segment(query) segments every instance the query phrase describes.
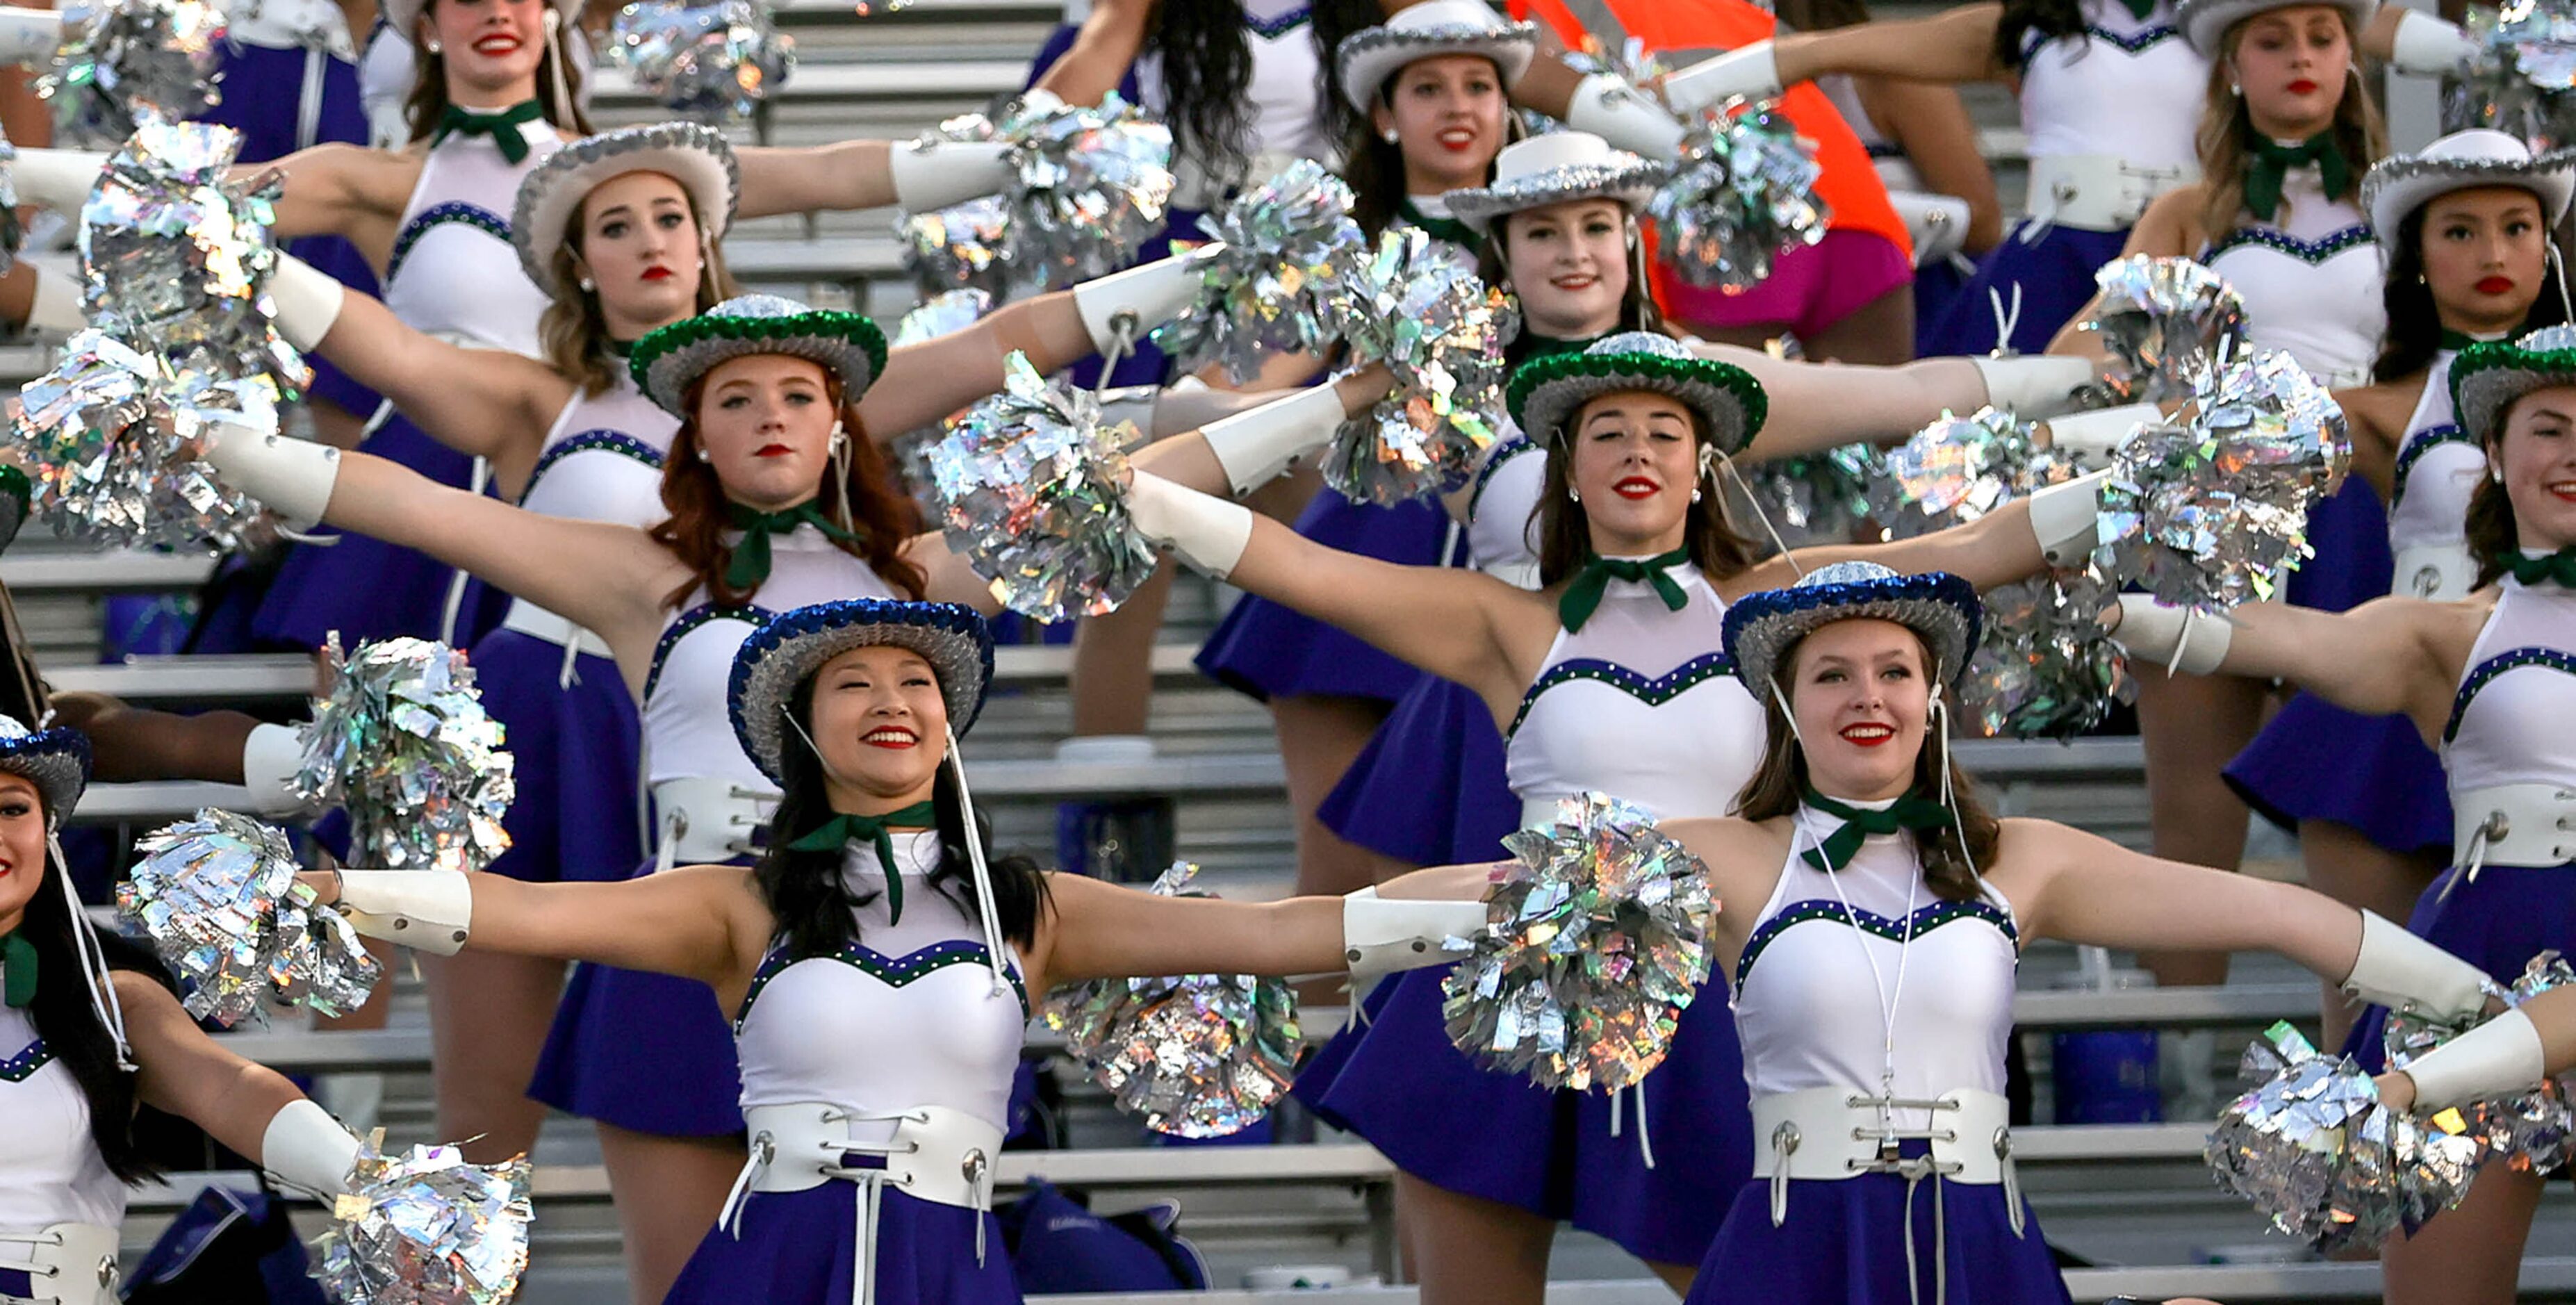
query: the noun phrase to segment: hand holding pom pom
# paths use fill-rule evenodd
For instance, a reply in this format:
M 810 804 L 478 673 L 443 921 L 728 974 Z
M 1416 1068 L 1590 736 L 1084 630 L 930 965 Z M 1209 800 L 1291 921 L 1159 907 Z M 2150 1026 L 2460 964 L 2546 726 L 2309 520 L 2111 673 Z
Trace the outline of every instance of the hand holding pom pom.
M 1238 383 L 1252 379 L 1273 354 L 1319 352 L 1339 335 L 1329 313 L 1331 287 L 1355 272 L 1366 239 L 1348 213 L 1354 200 L 1347 184 L 1314 161 L 1302 159 L 1217 213 L 1201 218 L 1201 228 L 1225 248 L 1202 265 L 1202 298 L 1181 316 L 1154 329 L 1153 341 L 1172 356 L 1179 373 L 1194 373 L 1214 362 Z
M 352 822 L 352 857 L 360 864 L 389 869 L 483 870 L 510 845 L 501 821 L 515 792 L 512 756 L 503 749 L 503 728 L 485 712 L 464 654 L 428 641 L 401 637 L 363 645 L 344 658 L 335 639 L 324 651 L 333 678 L 328 695 L 316 698 L 301 768 L 289 783 L 302 797 L 346 807 Z
M 2093 387 L 2099 406 L 2159 402 L 2189 396 L 2211 369 L 2246 356 L 2252 348 L 2242 299 L 2219 275 L 2193 260 L 2140 254 L 2117 260 L 2097 270 L 2097 312 L 2078 329 L 2098 334 L 2119 370 Z
M 269 1002 L 280 999 L 328 1017 L 351 1013 L 366 1002 L 381 972 L 351 927 L 337 912 L 316 905 L 313 891 L 298 882 L 293 852 L 282 832 L 255 820 L 218 810 L 201 810 L 194 818 L 160 828 L 136 842 L 142 857 L 117 891 L 119 909 L 149 935 L 157 952 L 189 988 L 184 1004 L 191 1015 L 229 1027 L 246 1019 L 263 1020 Z
M 527 1266 L 532 1208 L 531 1168 L 523 1157 L 492 1166 L 469 1164 L 455 1147 L 419 1146 L 388 1156 L 373 1143 L 360 1149 L 348 1191 L 333 1203 L 334 1227 L 322 1239 L 322 1283 L 343 1305 L 500 1305 L 513 1297 Z
M 1394 374 L 1398 388 L 1365 416 L 1346 423 L 1321 465 L 1326 484 L 1354 500 L 1387 505 L 1444 492 L 1462 482 L 1502 429 L 1503 346 L 1519 333 L 1518 314 L 1506 296 L 1482 283 L 1471 266 L 1417 228 L 1386 232 L 1366 262 L 1328 288 L 1330 317 L 1356 363 L 1385 362 Z

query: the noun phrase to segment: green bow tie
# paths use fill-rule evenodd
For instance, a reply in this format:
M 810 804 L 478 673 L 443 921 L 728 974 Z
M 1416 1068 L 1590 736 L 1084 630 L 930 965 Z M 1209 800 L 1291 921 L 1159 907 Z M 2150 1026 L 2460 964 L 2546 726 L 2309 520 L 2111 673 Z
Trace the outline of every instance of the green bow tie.
M 893 828 L 936 828 L 936 812 L 932 801 L 926 800 L 876 816 L 841 813 L 787 845 L 792 851 L 829 852 L 855 841 L 872 842 L 886 879 L 890 923 L 899 923 L 903 903 L 901 875 L 889 831 Z
M 826 520 L 815 499 L 779 512 L 763 512 L 738 503 L 728 504 L 730 526 L 743 532 L 743 538 L 735 545 L 725 571 L 726 584 L 738 589 L 753 589 L 766 580 L 772 569 L 771 536 L 792 533 L 801 526 L 811 524 L 830 538 L 847 542 L 855 537 Z
M 1908 793 L 1883 810 L 1855 807 L 1824 797 L 1811 786 L 1803 787 L 1804 804 L 1844 822 L 1839 829 L 1802 857 L 1819 870 L 1838 871 L 1857 853 L 1868 835 L 1892 834 L 1904 829 L 1926 830 L 1946 827 L 1952 819 L 1949 809 L 1938 802 Z
M 2137 21 L 2143 22 L 2150 18 L 2157 6 L 2158 0 L 2124 0 L 2125 6 Z
M 521 125 L 542 119 L 542 108 L 536 100 L 529 100 L 497 113 L 473 112 L 451 104 L 443 113 L 432 139 L 433 146 L 452 134 L 489 136 L 508 162 L 515 165 L 526 161 L 532 149 L 520 130 Z
M 35 946 L 18 931 L 0 938 L 0 1003 L 10 1008 L 23 1009 L 31 1003 L 36 991 L 38 975 L 38 959 Z
M 1611 579 L 1650 583 L 1669 611 L 1681 611 L 1689 601 L 1681 585 L 1667 573 L 1667 568 L 1690 561 L 1686 547 L 1644 560 L 1608 559 L 1593 555 L 1559 599 L 1560 623 L 1569 634 L 1580 630 L 1598 608 Z
M 2325 195 L 2330 199 L 2345 195 L 2353 183 L 2352 168 L 2328 130 L 2290 147 L 2260 136 L 2253 138 L 2245 181 L 2244 203 L 2248 211 L 2262 221 L 2273 222 L 2278 212 L 2288 171 L 2312 163 L 2318 165 Z
M 1471 227 L 1454 217 L 1436 217 L 1426 214 L 1408 197 L 1398 203 L 1397 214 L 1402 220 L 1421 229 L 1434 238 L 1454 244 L 1472 252 L 1482 247 L 1482 237 Z
M 1596 336 L 1577 339 L 1558 339 L 1534 334 L 1525 330 L 1517 342 L 1521 363 L 1547 357 L 1583 353 L 1606 336 Z
M 2515 551 L 2500 554 L 2497 559 L 2507 572 L 2525 586 L 2553 583 L 2563 588 L 2576 590 L 2576 547 L 2567 547 L 2547 555 L 2535 557 Z

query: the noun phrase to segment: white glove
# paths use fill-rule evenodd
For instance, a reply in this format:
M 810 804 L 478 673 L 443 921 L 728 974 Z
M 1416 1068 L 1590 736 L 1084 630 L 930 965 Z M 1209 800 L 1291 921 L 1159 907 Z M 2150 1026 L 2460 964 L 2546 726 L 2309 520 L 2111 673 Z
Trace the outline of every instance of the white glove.
M 1336 386 L 1328 382 L 1301 390 L 1294 394 L 1208 424 L 1201 432 L 1238 496 L 1247 494 L 1278 477 L 1299 457 L 1330 442 L 1347 416 Z
M 339 872 L 341 894 L 338 906 L 361 935 L 394 942 L 439 955 L 457 955 L 470 934 L 472 895 L 470 880 L 464 872 L 446 870 L 352 871 Z
M 349 1191 L 349 1181 L 362 1141 L 316 1103 L 300 1097 L 277 1111 L 264 1130 L 259 1165 L 283 1184 L 305 1192 L 326 1202 Z
M 76 218 L 110 156 L 106 153 L 42 148 L 19 148 L 11 162 L 9 175 L 20 203 L 47 207 Z
M 1202 284 L 1198 261 L 1225 247 L 1221 242 L 1210 242 L 1195 249 L 1079 284 L 1070 290 L 1080 319 L 1095 348 L 1107 351 L 1123 321 L 1134 339 L 1185 310 L 1199 296 Z
M 2459 27 L 2435 15 L 2410 9 L 2401 15 L 2393 36 L 2390 65 L 2398 72 L 2414 76 L 2439 77 L 2453 73 L 2480 53 L 2479 45 Z
M 1613 146 L 1657 162 L 1677 162 L 1685 132 L 1683 125 L 1648 94 L 1633 87 L 1615 74 L 1597 73 L 1583 77 L 1571 95 L 1565 121 L 1570 128 L 1599 136 Z
M 23 64 L 43 64 L 55 53 L 60 41 L 61 16 L 50 10 L 0 6 L 0 62 Z
M 1985 384 L 1988 404 L 2025 420 L 2048 420 L 2071 404 L 2073 391 L 2094 379 L 2095 365 L 2087 359 L 2061 356 L 2028 355 L 2007 357 L 1975 356 L 1971 358 Z
M 2144 594 L 2123 594 L 2118 598 L 2122 614 L 2120 624 L 2111 637 L 2133 660 L 2182 674 L 2207 675 L 2219 672 L 2231 642 L 2233 625 L 2227 618 L 2192 607 L 2167 606 Z
M 2096 548 L 2100 485 L 2108 473 L 2099 471 L 2031 493 L 2029 520 L 2043 557 L 2054 567 L 2080 566 Z
M 228 484 L 270 508 L 290 530 L 310 531 L 324 517 L 339 470 L 339 449 L 278 434 L 263 434 L 227 422 L 214 425 L 203 457 Z
M 268 288 L 276 308 L 274 320 L 281 334 L 300 351 L 313 352 L 329 332 L 345 304 L 346 285 L 291 254 L 280 252 Z
M 2488 977 L 2482 970 L 2372 911 L 2363 910 L 2360 944 L 2351 973 L 2342 980 L 2344 990 L 2367 1001 L 2398 1010 L 2418 1011 L 2445 1022 L 2459 1023 L 2484 1010 Z
M 22 325 L 25 329 L 69 336 L 89 326 L 85 310 L 85 297 L 83 287 L 64 274 L 44 264 L 27 262 L 36 278 L 26 319 Z
M 1684 114 L 1734 98 L 1769 99 L 1784 91 L 1777 66 L 1775 41 L 1766 39 L 1670 74 L 1663 80 L 1664 101 L 1677 113 Z
M 899 207 L 914 213 L 933 211 L 1002 191 L 1015 171 L 1006 158 L 1010 145 L 1006 142 L 938 142 L 895 143 L 889 153 L 889 171 Z
M 2538 1028 L 2524 1010 L 2511 1009 L 2409 1063 L 2403 1071 L 2415 1084 L 2416 1101 L 2408 1113 L 2420 1116 L 2470 1102 L 2525 1091 L 2539 1084 L 2547 1074 L 2544 1045 Z
M 1206 495 L 1143 471 L 1134 473 L 1126 502 L 1136 531 L 1145 539 L 1168 548 L 1189 565 L 1220 581 L 1230 575 L 1250 542 L 1254 513 L 1240 504 Z
M 2099 410 L 2047 417 L 2051 448 L 2073 455 L 2088 465 L 2106 465 L 2114 451 L 2134 434 L 2141 425 L 2162 422 L 2164 414 L 2156 404 L 2140 403 Z
M 1344 896 L 1344 953 L 1355 993 L 1376 978 L 1394 972 L 1446 963 L 1465 954 L 1464 949 L 1450 946 L 1450 939 L 1471 940 L 1487 929 L 1488 911 L 1481 901 L 1390 900 L 1379 896 L 1374 886 Z
M 304 745 L 302 732 L 290 726 L 265 723 L 256 726 L 245 739 L 242 760 L 244 783 L 251 793 L 252 811 L 266 816 L 292 816 L 305 814 L 317 808 L 311 800 L 293 791 L 288 781 L 301 768 Z

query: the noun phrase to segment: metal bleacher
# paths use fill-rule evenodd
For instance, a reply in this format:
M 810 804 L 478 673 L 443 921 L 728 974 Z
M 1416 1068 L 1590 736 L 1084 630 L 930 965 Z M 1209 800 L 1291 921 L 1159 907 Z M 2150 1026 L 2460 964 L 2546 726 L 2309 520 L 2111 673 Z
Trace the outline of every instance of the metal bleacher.
M 1164 758 L 1139 765 L 1067 767 L 1051 757 L 1067 726 L 1066 649 L 1036 646 L 1003 649 L 996 698 L 970 744 L 977 784 L 1004 844 L 1049 848 L 1061 799 L 1167 793 L 1176 800 L 1179 844 L 1228 896 L 1261 897 L 1286 891 L 1294 847 L 1278 757 L 1260 707 L 1195 677 L 1188 657 L 1227 599 L 1218 587 L 1185 580 L 1156 660 L 1155 730 Z M 1000 1170 L 1006 1188 L 1042 1177 L 1117 1210 L 1168 1197 L 1185 1203 L 1182 1227 L 1210 1256 L 1219 1289 L 1193 1298 L 1201 1305 L 1244 1305 L 1269 1295 L 1230 1289 L 1252 1265 L 1322 1263 L 1397 1282 L 1389 1164 L 1372 1148 L 1290 1120 L 1276 1146 L 1197 1148 L 1145 1147 L 1096 1090 L 1065 1073 L 1074 1149 L 1007 1154 Z M 2068 1273 L 2077 1300 L 2200 1294 L 2229 1302 L 2376 1299 L 2375 1266 L 2298 1260 L 2243 1207 L 2213 1190 L 2199 1159 L 2203 1124 L 2032 1127 L 2015 1134 L 2024 1183 L 2055 1243 L 2091 1265 Z M 796 146 L 858 136 L 901 138 L 1019 87 L 1028 57 L 1058 17 L 1055 0 L 926 0 L 885 13 L 856 13 L 848 0 L 786 0 L 781 21 L 796 33 L 804 59 L 791 82 L 735 139 Z M 166 657 L 97 664 L 102 596 L 186 590 L 206 578 L 205 559 L 74 550 L 30 535 L 0 565 L 54 685 L 156 704 L 289 705 L 311 686 L 311 664 L 301 657 Z M 2255 1030 L 2284 1017 L 2314 1023 L 2317 987 L 2279 962 L 2243 959 L 2226 987 L 2164 991 L 2063 991 L 2056 982 L 2074 968 L 2070 949 L 2041 945 L 2027 955 L 2017 1008 L 2045 1100 L 2050 1034 L 2108 1027 L 2212 1031 L 2220 1061 Z M 893 318 L 912 300 L 886 211 L 750 220 L 727 243 L 729 265 L 745 284 Z M 586 1128 L 559 1119 L 537 1149 L 537 1252 L 523 1300 L 535 1305 L 586 1305 L 625 1300 L 603 1174 Z M 1972 743 L 1960 751 L 2008 813 L 2062 818 L 2128 843 L 2144 842 L 2145 809 L 2135 740 L 2090 740 L 2073 745 Z M 224 1035 L 230 1047 L 292 1073 L 385 1075 L 384 1123 L 396 1143 L 429 1140 L 428 1032 L 417 990 L 405 979 L 387 1030 L 317 1033 L 292 1023 Z M 1592 1238 L 1562 1239 L 1550 1299 L 1580 1305 L 1643 1305 L 1673 1298 L 1634 1263 Z M 2524 1270 L 2525 1300 L 2576 1300 L 2576 1206 L 2562 1189 L 2549 1197 Z M 94 786 L 81 818 L 135 829 L 239 793 L 209 784 Z M 1970 96 L 2010 205 L 2017 202 L 2019 137 L 2008 99 L 1980 90 Z M 137 1194 L 127 1240 L 135 1250 L 201 1185 L 242 1174 L 187 1174 Z M 662 116 L 606 69 L 596 99 L 604 126 Z M 1318 1305 L 1368 1305 L 1412 1299 L 1405 1287 L 1361 1286 L 1299 1295 Z M 44 368 L 42 350 L 0 347 L 0 380 L 14 385 Z M 1338 1013 L 1314 1012 L 1306 1023 L 1317 1036 L 1338 1024 Z M 1052 1035 L 1034 1027 L 1030 1054 L 1048 1055 Z

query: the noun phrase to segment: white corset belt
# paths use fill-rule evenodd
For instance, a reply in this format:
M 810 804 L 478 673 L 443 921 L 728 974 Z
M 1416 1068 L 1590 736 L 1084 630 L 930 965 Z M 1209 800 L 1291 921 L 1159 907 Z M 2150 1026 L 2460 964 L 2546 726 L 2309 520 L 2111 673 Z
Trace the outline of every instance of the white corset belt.
M 0 1230 L 0 1268 L 27 1273 L 32 1294 L 24 1299 L 66 1305 L 113 1305 L 117 1300 L 119 1235 L 116 1229 L 93 1225 L 65 1223 L 33 1231 Z
M 1918 1281 L 1911 1206 L 1917 1184 L 1933 1179 L 1936 1301 L 1946 1298 L 1946 1223 L 1938 1186 L 1943 1182 L 1989 1185 L 2000 1183 L 2015 1237 L 2024 1234 L 2024 1211 L 2011 1152 L 2009 1103 L 2002 1095 L 1973 1089 L 1956 1089 L 1928 1099 L 1881 1097 L 1848 1088 L 1828 1087 L 1758 1096 L 1751 1101 L 1755 1146 L 1768 1149 L 1771 1213 L 1775 1227 L 1786 1223 L 1791 1180 L 1839 1181 L 1871 1173 L 1889 1173 L 1906 1180 L 1905 1252 L 1910 1293 Z M 1927 1143 L 1929 1153 L 1905 1157 L 1899 1149 L 1907 1140 Z M 1929 1113 L 1929 1123 L 1915 1128 L 1899 1123 L 1896 1116 Z M 1754 1163 L 1759 1172 L 1767 1158 L 1757 1152 Z
M 2445 542 L 2412 545 L 2396 550 L 2393 592 L 2431 600 L 2447 601 L 2463 598 L 2473 591 L 2477 567 L 2463 539 Z
M 736 1230 L 749 1193 L 805 1191 L 831 1179 L 852 1182 L 860 1188 L 852 1305 L 871 1305 L 875 1297 L 874 1250 L 884 1191 L 891 1187 L 914 1199 L 988 1213 L 992 1205 L 993 1163 L 1002 1148 L 1003 1132 L 991 1123 L 956 1110 L 929 1105 L 893 1114 L 862 1114 L 819 1102 L 747 1108 L 749 1158 L 720 1219 L 719 1228 Z M 976 1255 L 980 1266 L 985 1253 L 983 1223 L 978 1223 Z
M 514 599 L 504 616 L 502 627 L 551 643 L 565 650 L 558 685 L 568 689 L 576 680 L 575 668 L 580 655 L 589 654 L 605 658 L 614 656 L 602 638 L 584 628 L 525 599 Z
M 2526 867 L 2553 867 L 2576 861 L 2576 788 L 2548 783 L 2503 785 L 2453 794 L 2455 856 L 2471 880 L 2484 864 Z
M 2027 213 L 2042 229 L 2053 224 L 2094 231 L 2118 231 L 2133 226 L 2155 198 L 2197 180 L 2196 169 L 2188 166 L 2148 167 L 2134 165 L 2115 155 L 2087 154 L 2040 157 L 2029 160 Z
M 661 781 L 653 786 L 652 795 L 659 816 L 658 869 L 668 869 L 675 865 L 716 863 L 758 854 L 754 835 L 765 827 L 780 795 L 719 778 L 693 777 Z

